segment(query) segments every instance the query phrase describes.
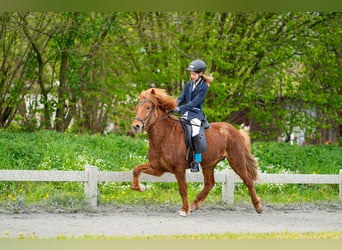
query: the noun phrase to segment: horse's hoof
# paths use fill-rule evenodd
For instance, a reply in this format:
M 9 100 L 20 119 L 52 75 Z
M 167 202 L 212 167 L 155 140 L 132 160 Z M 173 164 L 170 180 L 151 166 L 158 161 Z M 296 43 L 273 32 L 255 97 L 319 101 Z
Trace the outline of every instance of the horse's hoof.
M 259 214 L 263 213 L 262 212 L 262 206 L 261 205 L 257 208 L 255 208 L 256 212 Z
M 185 217 L 187 216 L 187 213 L 185 211 L 179 210 L 178 213 L 180 216 Z
M 260 202 L 259 203 L 259 204 L 255 206 L 255 209 L 258 214 L 261 214 L 262 212 L 262 206 Z
M 257 213 L 260 214 L 262 213 L 262 205 L 261 200 L 258 196 L 258 203 L 254 206 Z
M 139 185 L 141 193 L 142 192 L 146 190 L 146 189 L 145 185 L 144 185 L 140 183 Z
M 142 192 L 146 190 L 146 189 L 145 185 L 144 185 L 140 183 L 139 184 L 138 186 L 132 186 L 131 189 L 135 191 Z
M 190 211 L 190 212 L 194 212 L 194 211 L 198 210 L 198 207 L 194 206 L 191 206 Z

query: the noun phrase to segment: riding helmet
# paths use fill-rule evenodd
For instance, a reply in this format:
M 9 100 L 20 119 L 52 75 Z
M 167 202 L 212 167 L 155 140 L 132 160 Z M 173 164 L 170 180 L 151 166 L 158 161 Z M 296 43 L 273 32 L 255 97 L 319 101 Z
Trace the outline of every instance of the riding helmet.
M 205 72 L 206 68 L 206 65 L 204 61 L 197 59 L 191 62 L 187 68 L 187 70 L 197 72 L 197 73 L 201 72 Z

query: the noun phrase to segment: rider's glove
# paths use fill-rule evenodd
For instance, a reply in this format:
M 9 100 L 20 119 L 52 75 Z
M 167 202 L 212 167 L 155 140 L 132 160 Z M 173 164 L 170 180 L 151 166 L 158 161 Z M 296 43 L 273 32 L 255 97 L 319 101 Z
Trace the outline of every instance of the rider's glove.
M 180 111 L 178 107 L 174 108 L 176 109 L 170 110 L 170 112 L 176 115 L 179 115 L 180 113 Z

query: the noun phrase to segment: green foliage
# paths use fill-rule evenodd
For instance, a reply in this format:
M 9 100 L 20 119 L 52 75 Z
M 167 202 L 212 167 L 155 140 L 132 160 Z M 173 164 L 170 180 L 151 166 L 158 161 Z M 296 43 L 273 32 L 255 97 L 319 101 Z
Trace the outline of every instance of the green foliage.
M 112 134 L 106 135 L 79 135 L 68 133 L 58 133 L 51 131 L 41 131 L 33 133 L 11 132 L 0 130 L 0 169 L 28 169 L 51 170 L 83 170 L 86 164 L 96 165 L 101 171 L 132 171 L 135 165 L 147 161 L 146 156 L 148 144 L 144 136 L 134 138 Z M 260 171 L 266 173 L 296 173 L 319 174 L 338 174 L 342 166 L 342 147 L 331 145 L 302 146 L 290 145 L 285 143 L 255 142 L 252 145 L 254 155 L 258 158 Z M 48 183 L 26 182 L 0 182 L 0 203 L 15 212 L 21 212 L 25 210 L 25 204 L 38 204 L 48 210 L 60 210 L 74 212 L 85 207 L 83 193 L 84 187 L 82 183 Z M 144 183 L 148 189 L 142 193 L 131 190 L 130 183 L 99 183 L 99 204 L 131 204 L 135 205 L 144 204 L 180 204 L 177 183 Z M 338 185 L 280 184 L 257 184 L 256 188 L 258 193 L 266 203 L 330 201 L 338 200 Z M 217 183 L 206 200 L 206 204 L 222 205 L 221 195 L 222 184 Z M 245 184 L 238 184 L 235 191 L 237 202 L 248 202 L 250 198 Z M 188 183 L 189 200 L 193 200 L 202 187 L 202 183 Z M 228 168 L 228 163 L 220 162 L 217 171 Z
M 152 83 L 177 97 L 189 75 L 185 69 L 190 60 L 200 57 L 206 61 L 209 73 L 213 73 L 215 79 L 209 90 L 205 106 L 205 111 L 210 121 L 228 121 L 233 111 L 246 110 L 247 117 L 262 127 L 259 133 L 252 134 L 253 138 L 266 140 L 275 138 L 282 133 L 288 135 L 294 127 L 300 127 L 315 136 L 323 134 L 322 129 L 332 131 L 336 143 L 340 134 L 341 114 L 340 108 L 341 98 L 341 13 L 309 12 L 282 12 L 278 13 L 256 12 L 237 13 L 223 12 L 117 12 L 109 13 L 83 12 L 13 12 L 0 14 L 1 39 L 0 62 L 3 66 L 0 70 L 0 127 L 5 128 L 11 127 L 29 131 L 39 128 L 53 129 L 60 132 L 69 131 L 84 133 L 105 133 L 107 125 L 114 122 L 116 133 L 124 134 L 129 128 L 137 97 L 142 90 L 150 87 Z M 331 138 L 321 136 L 321 142 Z
M 258 159 L 261 172 L 272 173 L 279 173 L 284 172 L 310 174 L 338 174 L 342 164 L 342 155 L 340 146 L 332 145 L 307 145 L 305 146 L 291 145 L 284 143 L 271 142 L 267 143 L 256 142 L 252 144 L 253 152 Z
M 2 131 L 0 133 L 0 164 L 1 168 L 10 169 L 29 169 L 52 170 L 83 170 L 86 164 L 95 165 L 101 170 L 125 171 L 131 169 L 134 165 L 146 160 L 147 141 L 142 140 L 135 140 L 129 137 L 122 136 L 111 134 L 105 136 L 93 135 L 80 135 L 68 133 L 58 133 L 51 131 L 41 131 L 34 133 L 17 133 Z

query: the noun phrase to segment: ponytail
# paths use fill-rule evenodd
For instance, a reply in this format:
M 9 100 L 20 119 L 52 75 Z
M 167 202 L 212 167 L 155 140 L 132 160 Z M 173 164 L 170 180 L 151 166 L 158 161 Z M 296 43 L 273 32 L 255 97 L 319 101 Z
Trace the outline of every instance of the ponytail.
M 208 75 L 204 74 L 202 76 L 204 80 L 208 85 L 209 87 L 210 85 L 214 78 L 213 78 L 212 74 Z

